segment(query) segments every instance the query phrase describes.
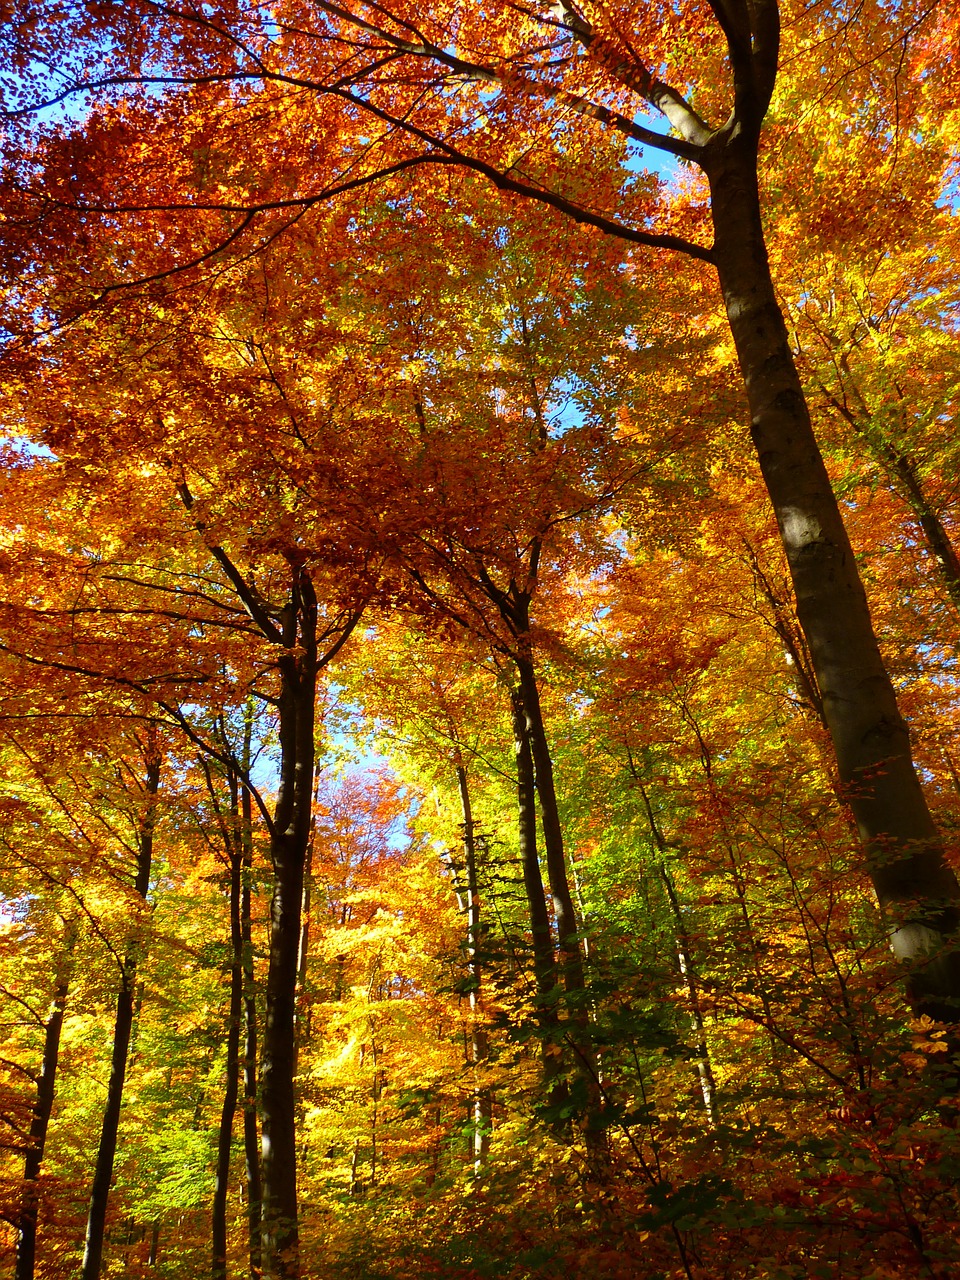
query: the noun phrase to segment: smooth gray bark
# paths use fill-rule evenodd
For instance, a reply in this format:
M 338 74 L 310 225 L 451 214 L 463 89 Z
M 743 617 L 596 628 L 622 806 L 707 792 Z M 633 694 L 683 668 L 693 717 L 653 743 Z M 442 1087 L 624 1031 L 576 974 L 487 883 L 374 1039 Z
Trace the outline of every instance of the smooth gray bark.
M 673 133 L 668 137 L 620 117 L 607 122 L 629 136 L 698 165 L 709 179 L 714 244 L 711 248 L 636 229 L 625 222 L 603 229 L 630 242 L 671 249 L 714 264 L 750 408 L 752 437 L 791 572 L 798 612 L 835 755 L 843 793 L 856 823 L 880 906 L 888 921 L 894 953 L 909 963 L 908 988 L 915 1010 L 946 1022 L 960 1020 L 960 956 L 949 940 L 960 922 L 960 886 L 946 859 L 913 762 L 909 734 L 881 656 L 855 558 L 813 429 L 770 271 L 761 212 L 758 157 L 761 129 L 777 80 L 781 19 L 777 0 L 716 0 L 702 21 L 715 23 L 726 43 L 732 108 L 724 125 L 713 129 L 675 89 L 659 80 L 655 71 L 626 53 L 623 62 L 606 62 L 606 70 L 624 87 L 640 95 L 665 117 Z M 571 0 L 561 0 L 556 14 L 575 42 L 589 52 L 599 34 Z M 589 219 L 580 208 L 568 211 L 583 222 Z
M 911 964 L 908 988 L 917 1011 L 948 1022 L 960 1018 L 960 956 L 941 945 L 960 920 L 960 890 L 925 800 L 912 757 L 909 734 L 881 656 L 854 554 L 816 441 L 771 278 L 763 235 L 757 178 L 757 135 L 736 126 L 718 132 L 705 150 L 703 165 L 710 179 L 715 240 L 714 256 L 751 410 L 751 432 L 790 568 L 799 618 L 808 646 L 845 798 L 854 816 L 880 905 L 890 921 L 893 951 Z

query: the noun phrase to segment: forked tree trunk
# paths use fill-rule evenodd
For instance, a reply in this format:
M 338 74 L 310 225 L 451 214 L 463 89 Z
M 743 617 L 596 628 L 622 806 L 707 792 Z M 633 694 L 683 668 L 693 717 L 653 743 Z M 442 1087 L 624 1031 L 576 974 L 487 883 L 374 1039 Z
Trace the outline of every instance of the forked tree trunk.
M 582 1084 L 585 1101 L 583 1112 L 585 1139 L 594 1155 L 600 1154 L 603 1134 L 591 1121 L 601 1112 L 602 1094 L 595 1054 L 590 1042 L 585 973 L 577 920 L 569 882 L 560 816 L 555 787 L 552 757 L 545 727 L 532 657 L 522 649 L 529 631 L 529 621 L 524 617 L 520 651 L 515 657 L 519 679 L 519 694 L 533 763 L 536 791 L 539 798 L 545 857 L 552 898 L 563 987 L 568 1006 L 569 1024 L 564 1038 L 572 1053 L 575 1068 Z M 554 1099 L 559 1100 L 561 1093 L 554 1090 Z
M 117 1001 L 110 1073 L 97 1157 L 90 1196 L 81 1276 L 83 1280 L 98 1280 L 101 1269 L 107 1208 L 118 1139 L 119 1124 L 130 1040 L 134 1019 L 137 968 L 142 948 L 141 940 L 135 936 L 128 946 L 121 967 L 121 978 Z M 145 908 L 151 872 L 156 814 L 156 798 L 159 790 L 160 760 L 148 760 L 144 784 L 145 808 L 139 834 L 138 858 L 134 888 L 139 900 L 141 913 Z
M 519 847 L 531 931 L 536 985 L 541 999 L 548 1007 L 555 987 L 557 966 L 538 853 L 534 766 L 521 694 L 518 688 L 511 697 L 517 771 Z
M 15 1280 L 33 1280 L 35 1264 L 39 1203 L 39 1178 L 43 1162 L 47 1132 L 53 1108 L 62 1028 L 73 965 L 73 951 L 77 936 L 76 924 L 70 923 L 65 929 L 57 964 L 54 993 L 45 1025 L 43 1056 L 29 1136 L 30 1145 L 25 1160 L 21 1210 L 19 1220 L 15 1272 Z
M 522 654 L 517 657 L 520 697 L 526 724 L 526 733 L 534 763 L 536 792 L 539 800 L 545 858 L 554 911 L 554 916 L 564 987 L 568 994 L 582 992 L 585 986 L 583 959 L 578 938 L 578 925 L 568 877 L 562 829 L 555 787 L 552 757 L 543 719 L 538 687 L 532 658 Z M 575 996 L 576 1006 L 574 1012 L 583 1012 L 583 1001 Z
M 854 556 L 813 431 L 771 278 L 763 236 L 757 181 L 757 133 L 739 126 L 719 131 L 705 147 L 703 164 L 710 180 L 715 241 L 714 257 L 751 409 L 753 441 L 779 526 L 794 585 L 798 615 L 807 641 L 844 792 L 856 821 L 879 902 L 890 923 L 895 955 L 912 963 L 908 983 L 915 1009 L 939 1020 L 955 1021 L 960 1017 L 960 955 L 941 946 L 960 921 L 960 890 L 926 803 L 912 759 L 909 735 L 879 650 Z
M 269 826 L 273 884 L 270 913 L 269 952 L 260 1075 L 261 1151 L 260 1239 L 263 1280 L 298 1280 L 301 1274 L 298 1222 L 295 1080 L 296 1068 L 296 996 L 303 892 L 313 801 L 315 707 L 319 670 L 341 650 L 362 614 L 362 606 L 322 634 L 324 640 L 337 636 L 321 658 L 319 651 L 319 606 L 313 582 L 296 546 L 289 550 L 290 587 L 282 608 L 272 608 L 221 547 L 209 541 L 206 523 L 196 518 L 196 502 L 185 479 L 177 486 L 182 503 L 250 618 L 275 649 L 274 666 L 280 680 L 277 706 L 280 759 L 277 799 Z M 245 1076 L 246 1114 L 245 1128 L 252 1223 L 257 1201 L 249 1149 L 253 1014 L 248 994 Z M 248 714 L 244 737 L 244 828 L 249 842 L 250 821 L 248 798 L 251 728 Z M 244 938 L 244 954 L 249 955 L 248 938 Z
M 519 849 L 531 932 L 537 1013 L 541 1034 L 541 1054 L 544 1085 L 549 1098 L 555 1089 L 560 1064 L 550 1036 L 558 1021 L 555 999 L 557 966 L 538 853 L 534 766 L 520 690 L 515 688 L 511 695 L 512 712 L 517 770 Z

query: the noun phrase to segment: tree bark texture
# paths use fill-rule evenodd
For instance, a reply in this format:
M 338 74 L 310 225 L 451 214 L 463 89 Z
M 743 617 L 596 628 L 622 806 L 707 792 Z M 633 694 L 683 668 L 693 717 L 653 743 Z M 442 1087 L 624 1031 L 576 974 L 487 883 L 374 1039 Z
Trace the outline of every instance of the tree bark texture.
M 908 988 L 917 1011 L 944 1021 L 960 1018 L 960 956 L 940 945 L 960 922 L 960 890 L 928 808 L 913 764 L 909 735 L 881 657 L 855 559 L 812 427 L 770 274 L 762 228 L 757 177 L 756 135 L 736 124 L 713 135 L 702 162 L 710 180 L 715 238 L 714 257 L 750 405 L 752 435 L 793 579 L 798 615 L 808 644 L 844 792 L 856 822 L 880 905 L 890 921 L 894 953 L 912 963 Z
M 545 727 L 532 657 L 522 646 L 516 658 L 519 681 L 518 686 L 527 739 L 533 760 L 536 791 L 539 798 L 545 857 L 552 898 L 562 980 L 569 1011 L 569 1020 L 563 1039 L 570 1049 L 583 1090 L 584 1135 L 589 1149 L 597 1155 L 602 1147 L 602 1132 L 590 1120 L 602 1110 L 602 1095 L 595 1053 L 590 1043 L 585 971 L 576 914 L 567 871 L 566 857 L 554 779 L 552 757 Z M 550 1092 L 551 1102 L 561 1106 L 565 1087 L 558 1082 Z M 555 1012 L 556 1025 L 561 1024 L 559 1014 Z M 545 1039 L 544 1052 L 552 1047 Z
M 675 943 L 679 969 L 687 988 L 691 1022 L 697 1055 L 696 1061 L 697 1073 L 707 1119 L 711 1126 L 715 1125 L 717 1117 L 717 1088 L 707 1039 L 698 983 L 689 937 L 677 893 L 668 869 L 662 862 L 659 869 L 673 916 Z
M 135 1013 L 136 976 L 142 945 L 139 938 L 135 937 L 127 947 L 121 967 L 121 977 L 117 1000 L 110 1073 L 94 1175 L 91 1187 L 81 1276 L 83 1280 L 98 1280 L 101 1270 L 108 1199 L 118 1141 L 119 1125 L 129 1048 Z M 152 865 L 157 798 L 160 776 L 160 759 L 150 759 L 147 763 L 144 791 L 146 805 L 140 830 L 136 875 L 134 889 L 140 903 L 140 911 L 145 910 Z

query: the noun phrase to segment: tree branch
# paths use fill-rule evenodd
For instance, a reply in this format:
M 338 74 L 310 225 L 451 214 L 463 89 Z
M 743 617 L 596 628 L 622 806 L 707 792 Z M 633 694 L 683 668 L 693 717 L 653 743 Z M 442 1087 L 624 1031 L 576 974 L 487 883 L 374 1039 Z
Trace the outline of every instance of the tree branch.
M 419 157 L 422 163 L 447 163 L 470 169 L 489 179 L 498 189 L 510 192 L 549 206 L 584 225 L 590 225 L 616 238 L 650 247 L 669 249 L 712 264 L 713 251 L 679 237 L 637 230 L 613 219 L 586 209 L 575 202 L 546 189 L 539 188 L 513 178 L 484 161 L 466 154 L 441 138 L 435 137 L 409 122 L 348 92 L 340 92 L 339 96 L 394 127 L 414 136 L 426 145 L 437 148 L 442 154 Z
M 208 549 L 217 561 L 247 612 L 268 641 L 277 645 L 284 645 L 284 637 L 279 627 L 274 623 L 258 598 L 258 593 L 246 580 L 220 545 L 208 543 L 205 536 L 206 527 L 205 523 L 194 518 L 194 524 Z M 195 501 L 185 480 L 177 485 L 177 491 L 187 512 L 192 515 Z

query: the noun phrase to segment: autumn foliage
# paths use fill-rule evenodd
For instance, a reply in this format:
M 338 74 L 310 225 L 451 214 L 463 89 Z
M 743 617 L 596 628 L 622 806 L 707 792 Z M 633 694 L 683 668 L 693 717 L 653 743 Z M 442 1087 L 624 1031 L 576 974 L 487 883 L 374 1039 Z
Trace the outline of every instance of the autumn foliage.
M 3 264 L 0 626 L 0 1277 L 315 1280 L 800 1280 L 945 1280 L 957 1274 L 960 740 L 956 330 L 958 305 L 956 4 L 747 4 L 154 4 L 12 2 L 1 6 L 5 145 L 0 201 Z

